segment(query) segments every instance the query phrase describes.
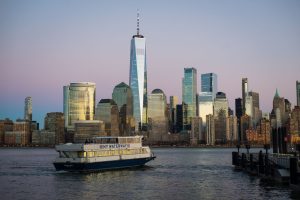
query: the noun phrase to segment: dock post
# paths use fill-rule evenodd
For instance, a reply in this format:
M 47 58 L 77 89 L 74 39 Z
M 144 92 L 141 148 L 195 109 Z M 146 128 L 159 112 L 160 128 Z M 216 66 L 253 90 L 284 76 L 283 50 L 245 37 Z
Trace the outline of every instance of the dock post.
M 269 173 L 269 163 L 268 156 L 269 155 L 265 154 L 265 175 L 268 175 Z
M 241 158 L 242 162 L 241 160 L 242 164 L 242 168 L 245 168 L 246 164 L 246 157 L 245 153 L 242 153 L 242 160 Z
M 259 153 L 259 171 L 258 169 L 259 174 L 263 174 L 264 172 L 263 156 L 263 155 L 261 150 Z
M 291 157 L 290 160 L 290 183 L 292 184 L 296 184 L 298 183 L 297 166 L 297 161 L 298 161 L 296 157 Z
M 253 165 L 254 165 L 253 162 L 253 154 L 250 154 L 250 168 L 251 172 L 252 172 L 254 168 Z
M 239 165 L 238 160 L 238 155 L 239 157 L 238 152 L 232 152 L 232 165 L 237 166 Z

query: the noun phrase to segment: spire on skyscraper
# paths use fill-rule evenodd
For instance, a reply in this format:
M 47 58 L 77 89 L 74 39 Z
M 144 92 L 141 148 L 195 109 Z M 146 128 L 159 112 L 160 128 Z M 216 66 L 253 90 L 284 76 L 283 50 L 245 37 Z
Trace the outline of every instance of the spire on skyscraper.
M 274 98 L 277 97 L 279 97 L 278 89 L 276 87 L 276 92 Z
M 139 9 L 137 9 L 137 35 L 139 35 Z

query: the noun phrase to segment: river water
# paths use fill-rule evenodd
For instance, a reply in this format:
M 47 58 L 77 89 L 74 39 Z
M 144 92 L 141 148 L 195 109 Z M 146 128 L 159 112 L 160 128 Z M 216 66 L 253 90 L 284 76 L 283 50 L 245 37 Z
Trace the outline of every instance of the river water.
M 57 155 L 54 149 L 28 148 L 2 148 L 0 151 L 0 199 L 4 200 L 8 199 L 12 200 L 19 199 L 64 199 L 68 200 L 81 199 L 156 199 L 172 200 L 181 199 L 278 199 L 300 199 L 299 193 L 293 191 L 287 186 L 264 181 L 241 172 L 235 172 L 231 164 L 231 152 L 236 149 L 210 148 L 154 148 L 153 151 L 157 157 L 154 161 L 149 162 L 147 166 L 138 168 L 90 173 L 83 174 L 79 173 L 57 172 L 51 163 Z M 257 152 L 260 150 L 251 150 Z

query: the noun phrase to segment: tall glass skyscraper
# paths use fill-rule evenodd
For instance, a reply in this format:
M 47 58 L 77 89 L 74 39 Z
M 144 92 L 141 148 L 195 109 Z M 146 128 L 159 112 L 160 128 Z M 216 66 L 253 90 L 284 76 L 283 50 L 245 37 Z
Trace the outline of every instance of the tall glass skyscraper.
M 202 119 L 203 124 L 203 128 L 206 127 L 206 115 L 213 114 L 213 107 L 214 99 L 216 98 L 217 88 L 217 75 L 214 73 L 207 73 L 205 74 L 201 74 L 201 91 L 199 97 L 199 115 Z
M 191 117 L 195 117 L 197 111 L 196 107 L 197 99 L 197 70 L 194 68 L 184 68 L 184 77 L 182 80 L 182 92 L 183 120 L 183 129 L 186 130 L 190 130 L 191 121 Z
M 130 57 L 130 65 L 129 84 L 132 90 L 133 98 L 133 114 L 135 118 L 136 122 L 136 129 L 144 123 L 147 123 L 147 76 L 146 53 L 146 40 L 143 35 L 139 34 L 139 14 L 138 12 L 137 21 L 137 34 L 133 36 L 131 40 Z
M 85 82 L 80 82 L 78 83 L 71 83 L 70 85 L 64 86 L 64 107 L 65 127 L 68 128 L 75 128 L 73 127 L 73 123 L 74 121 L 83 120 L 92 120 L 94 119 L 95 109 L 95 93 L 96 87 L 95 83 Z
M 207 92 L 212 93 L 213 99 L 216 97 L 217 89 L 217 75 L 214 73 L 208 73 L 204 74 L 201 74 L 201 92 Z

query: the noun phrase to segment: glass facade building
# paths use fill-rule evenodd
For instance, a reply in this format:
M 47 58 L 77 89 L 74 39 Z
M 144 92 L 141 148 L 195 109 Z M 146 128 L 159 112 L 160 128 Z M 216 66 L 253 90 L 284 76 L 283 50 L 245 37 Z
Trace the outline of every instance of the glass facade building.
M 78 83 L 71 83 L 70 85 L 64 86 L 64 107 L 65 127 L 68 128 L 74 128 L 73 123 L 75 122 L 73 121 L 84 120 L 92 120 L 94 119 L 95 109 L 95 93 L 96 87 L 95 83 L 87 82 L 80 82 Z
M 112 98 L 118 106 L 119 111 L 124 113 L 127 115 L 132 115 L 133 113 L 133 108 L 132 101 L 133 103 L 132 95 L 132 91 L 130 87 L 126 84 L 123 82 L 122 82 L 115 87 L 112 94 Z
M 140 35 L 138 30 L 137 35 L 134 35 L 131 40 L 130 57 L 130 65 L 129 84 L 132 91 L 133 97 L 133 114 L 135 118 L 136 122 L 136 129 L 144 123 L 147 123 L 147 75 L 146 52 L 146 40 L 143 35 Z
M 165 121 L 167 118 L 167 104 L 166 97 L 162 90 L 158 89 L 156 89 L 152 91 L 151 95 L 148 96 L 148 117 L 154 119 L 162 119 Z
M 108 136 L 119 136 L 119 113 L 117 104 L 111 99 L 101 99 L 96 108 L 95 120 L 99 120 L 104 122 L 105 126 L 105 131 Z
M 201 74 L 201 92 L 210 93 L 212 94 L 213 99 L 215 98 L 217 91 L 217 75 L 214 73 L 208 73 L 204 74 Z
M 207 127 L 206 126 L 206 115 L 213 114 L 213 103 L 216 96 L 217 90 L 217 75 L 214 73 L 207 73 L 205 74 L 201 74 L 201 91 L 199 97 L 199 115 L 202 119 L 203 123 L 203 128 Z
M 154 89 L 150 95 L 148 95 L 148 118 L 149 138 L 152 142 L 163 141 L 164 135 L 167 134 L 168 130 L 168 126 L 167 105 L 167 101 L 166 97 L 164 93 L 161 89 Z
M 194 68 L 184 68 L 184 77 L 182 81 L 182 96 L 183 116 L 183 129 L 186 130 L 190 130 L 191 124 L 191 118 L 196 116 L 197 110 L 196 106 L 197 102 L 197 70 Z
M 224 114 L 226 119 L 227 116 L 228 118 L 228 108 L 229 106 L 228 101 L 226 97 L 226 94 L 222 92 L 218 92 L 216 95 L 216 98 L 214 102 L 214 114 L 213 114 L 216 118 L 221 115 L 219 114 Z
M 118 107 L 119 111 L 120 123 L 120 128 L 119 126 L 121 136 L 127 135 L 131 135 L 132 131 L 134 131 L 135 123 L 133 115 L 133 100 L 132 91 L 130 87 L 126 84 L 122 82 L 115 87 L 112 94 L 112 98 L 116 103 Z

